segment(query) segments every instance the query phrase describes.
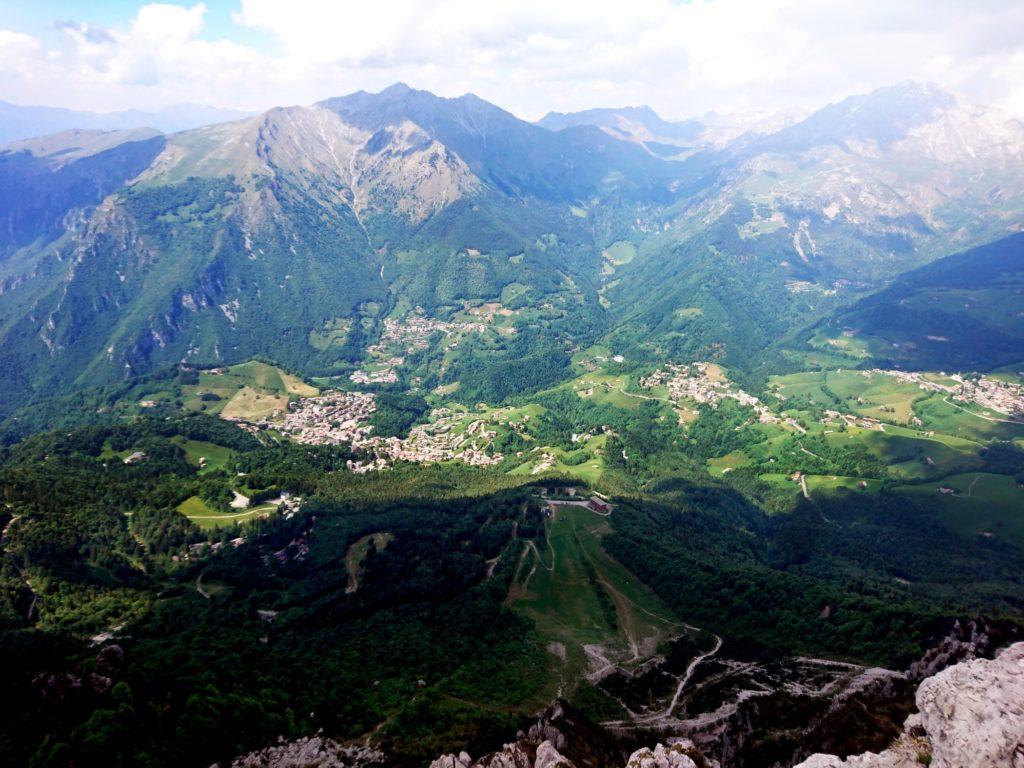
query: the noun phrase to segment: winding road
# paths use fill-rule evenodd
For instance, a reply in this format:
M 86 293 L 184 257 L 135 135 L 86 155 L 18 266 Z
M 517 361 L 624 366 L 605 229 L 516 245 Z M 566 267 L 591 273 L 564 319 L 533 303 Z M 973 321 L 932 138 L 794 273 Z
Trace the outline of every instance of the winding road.
M 208 600 L 211 599 L 212 595 L 203 590 L 202 585 L 201 579 L 205 572 L 206 571 L 202 571 L 197 577 L 195 585 L 198 593 Z
M 974 487 L 977 483 L 983 476 L 979 474 L 973 479 L 968 488 L 964 498 L 970 498 Z
M 652 719 L 668 718 L 672 716 L 672 713 L 678 703 L 679 698 L 693 674 L 697 666 L 705 660 L 716 655 L 721 648 L 723 642 L 721 637 L 717 635 L 713 635 L 715 639 L 715 645 L 711 650 L 694 658 L 687 667 L 686 672 L 679 682 L 670 703 L 664 712 L 652 717 Z
M 627 396 L 639 399 L 666 402 L 676 406 L 677 402 L 668 398 L 664 398 L 660 397 L 643 395 L 635 393 L 626 392 L 624 388 L 626 384 L 622 384 L 619 388 L 620 393 Z M 606 385 L 606 387 L 610 389 L 610 386 Z
M 1006 423 L 1018 425 L 1024 424 L 1024 420 L 1014 419 L 1007 419 L 992 417 L 977 413 L 961 405 L 950 400 L 948 396 L 943 398 L 943 402 L 949 405 L 951 405 L 969 414 L 988 421 L 993 422 Z

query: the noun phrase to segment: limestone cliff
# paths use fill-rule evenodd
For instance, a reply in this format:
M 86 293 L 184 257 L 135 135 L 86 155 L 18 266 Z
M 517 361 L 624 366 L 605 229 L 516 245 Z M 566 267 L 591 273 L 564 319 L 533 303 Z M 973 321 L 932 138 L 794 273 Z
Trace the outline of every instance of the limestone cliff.
M 868 753 L 843 759 L 833 755 L 815 754 L 796 768 L 913 768 L 922 764 L 938 768 L 1024 768 L 1024 643 L 1017 643 L 1005 649 L 992 660 L 979 658 L 954 665 L 923 681 L 915 694 L 918 712 L 908 717 L 902 734 L 890 748 L 878 754 Z

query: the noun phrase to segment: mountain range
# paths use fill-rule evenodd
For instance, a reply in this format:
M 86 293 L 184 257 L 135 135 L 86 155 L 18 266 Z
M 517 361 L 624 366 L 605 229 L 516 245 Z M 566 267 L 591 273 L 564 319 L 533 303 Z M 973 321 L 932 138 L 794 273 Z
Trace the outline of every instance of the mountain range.
M 666 120 L 649 108 L 596 109 L 528 122 L 472 94 L 448 99 L 403 84 L 176 130 L 77 124 L 9 143 L 0 152 L 0 669 L 11 695 L 0 697 L 0 753 L 14 766 L 530 766 L 830 766 L 865 750 L 906 767 L 979 755 L 978 747 L 947 749 L 959 722 L 936 725 L 931 690 L 958 702 L 956 681 L 1024 633 L 1024 125 L 930 85 L 905 83 L 848 98 L 812 113 Z M 1004 706 L 984 710 L 989 752 L 1009 760 L 1021 731 Z M 966 691 L 968 698 L 1009 674 L 1003 663 Z
M 155 111 L 129 110 L 106 113 L 76 110 L 44 106 L 26 106 L 0 101 L 0 145 L 68 130 L 125 130 L 139 128 L 150 128 L 169 133 L 242 118 L 248 114 L 242 111 L 185 103 L 163 108 Z
M 548 116 L 535 125 L 473 95 L 447 99 L 400 84 L 373 95 L 365 92 L 180 132 L 75 130 L 13 144 L 0 154 L 0 187 L 7 196 L 0 239 L 0 346 L 4 351 L 3 384 L 18 400 L 116 380 L 180 361 L 213 364 L 264 355 L 312 374 L 330 374 L 355 361 L 394 308 L 418 306 L 442 318 L 473 301 L 500 301 L 538 310 L 523 327 L 554 329 L 563 356 L 582 341 L 609 340 L 633 357 L 716 356 L 749 371 L 791 335 L 932 260 L 1008 235 L 1024 225 L 1024 125 L 996 111 L 964 103 L 933 86 L 905 83 L 833 104 L 800 120 L 780 119 L 720 140 L 706 122 L 669 123 L 646 107 Z M 311 333 L 358 318 L 347 337 L 326 350 L 307 343 Z M 674 155 L 661 150 L 668 141 L 683 149 Z

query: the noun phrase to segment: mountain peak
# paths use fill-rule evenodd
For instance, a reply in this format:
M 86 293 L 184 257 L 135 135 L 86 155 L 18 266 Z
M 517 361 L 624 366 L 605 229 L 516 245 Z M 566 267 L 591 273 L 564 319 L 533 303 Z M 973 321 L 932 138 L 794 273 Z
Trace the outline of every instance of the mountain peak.
M 402 96 L 414 92 L 414 89 L 404 82 L 399 81 L 380 91 L 377 95 L 383 97 L 389 97 Z
M 942 112 L 956 105 L 958 101 L 954 95 L 934 84 L 915 81 L 904 81 L 894 85 L 881 87 L 861 97 L 851 97 L 860 101 L 859 107 L 886 112 L 897 119 L 918 124 L 931 121 Z
M 879 88 L 869 93 L 850 96 L 837 103 L 831 104 L 810 115 L 807 119 L 777 133 L 766 139 L 761 146 L 776 150 L 797 151 L 815 146 L 829 144 L 844 146 L 860 142 L 873 142 L 883 149 L 905 137 L 914 129 L 933 122 L 958 103 L 956 97 L 934 84 L 911 81 L 904 82 Z
M 951 93 L 935 83 L 912 80 L 905 80 L 893 85 L 880 87 L 868 95 L 895 93 L 905 98 L 915 98 L 921 100 L 928 100 L 948 106 L 956 103 L 956 97 Z
M 595 125 L 602 127 L 627 119 L 633 120 L 641 124 L 665 124 L 666 122 L 649 105 L 637 105 L 633 106 L 592 108 L 576 112 L 566 112 L 550 111 L 537 121 L 538 125 L 553 130 L 561 130 L 567 127 L 582 125 Z

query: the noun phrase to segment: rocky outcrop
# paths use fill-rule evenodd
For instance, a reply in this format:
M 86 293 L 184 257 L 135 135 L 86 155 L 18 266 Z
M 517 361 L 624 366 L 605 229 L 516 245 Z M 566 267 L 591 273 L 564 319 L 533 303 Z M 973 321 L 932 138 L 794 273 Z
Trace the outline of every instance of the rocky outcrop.
M 514 743 L 507 744 L 499 751 L 489 754 L 474 762 L 467 753 L 463 752 L 457 756 L 449 754 L 436 759 L 430 764 L 430 768 L 576 768 L 573 762 L 560 753 L 551 741 L 545 740 L 535 746 L 521 739 Z
M 363 746 L 343 745 L 333 740 L 319 736 L 313 736 L 279 744 L 239 757 L 232 762 L 231 768 L 368 768 L 387 765 L 384 754 L 378 750 Z
M 543 740 L 534 751 L 528 742 L 522 739 L 515 743 L 506 745 L 501 751 L 490 754 L 475 762 L 464 751 L 458 756 L 446 755 L 433 761 L 429 768 L 578 768 L 590 762 L 583 763 L 579 766 L 560 752 L 550 740 Z M 653 749 L 643 748 L 633 753 L 626 763 L 625 768 L 700 768 L 690 755 L 695 754 L 692 745 L 684 742 L 666 746 L 660 743 Z
M 902 736 L 888 749 L 879 754 L 868 753 L 843 759 L 833 755 L 817 754 L 802 763 L 796 768 L 912 768 L 923 764 L 938 768 L 1024 768 L 1024 643 L 1017 643 L 1000 652 L 993 661 L 981 658 L 956 664 L 924 680 L 918 688 L 916 702 L 919 711 L 907 719 Z
M 955 622 L 945 636 L 905 672 L 851 668 L 849 677 L 816 689 L 798 682 L 807 678 L 806 670 L 789 678 L 778 673 L 779 688 L 769 696 L 750 697 L 712 729 L 641 731 L 615 733 L 594 723 L 563 700 L 555 702 L 535 722 L 497 750 L 474 758 L 465 751 L 436 758 L 429 768 L 594 768 L 617 765 L 632 768 L 749 768 L 790 766 L 805 758 L 796 768 L 917 768 L 925 763 L 941 768 L 1024 768 L 1024 648 L 1017 625 L 979 621 Z M 231 768 L 363 768 L 375 765 L 410 765 L 363 746 L 344 745 L 326 738 L 316 737 L 276 745 L 236 760 Z M 797 658 L 791 664 L 819 667 L 826 662 Z M 1010 641 L 1018 641 L 991 660 L 985 660 Z M 779 726 L 780 715 L 790 718 L 788 728 Z M 828 752 L 854 756 L 844 759 Z
M 624 753 L 619 744 L 600 728 L 563 701 L 555 701 L 528 730 L 518 733 L 515 741 L 504 745 L 501 749 L 474 760 L 466 753 L 444 755 L 431 763 L 429 768 L 587 768 L 622 764 Z
M 626 764 L 626 768 L 697 768 L 697 765 L 682 744 L 675 744 L 667 747 L 659 743 L 654 749 L 644 748 L 633 753 Z

